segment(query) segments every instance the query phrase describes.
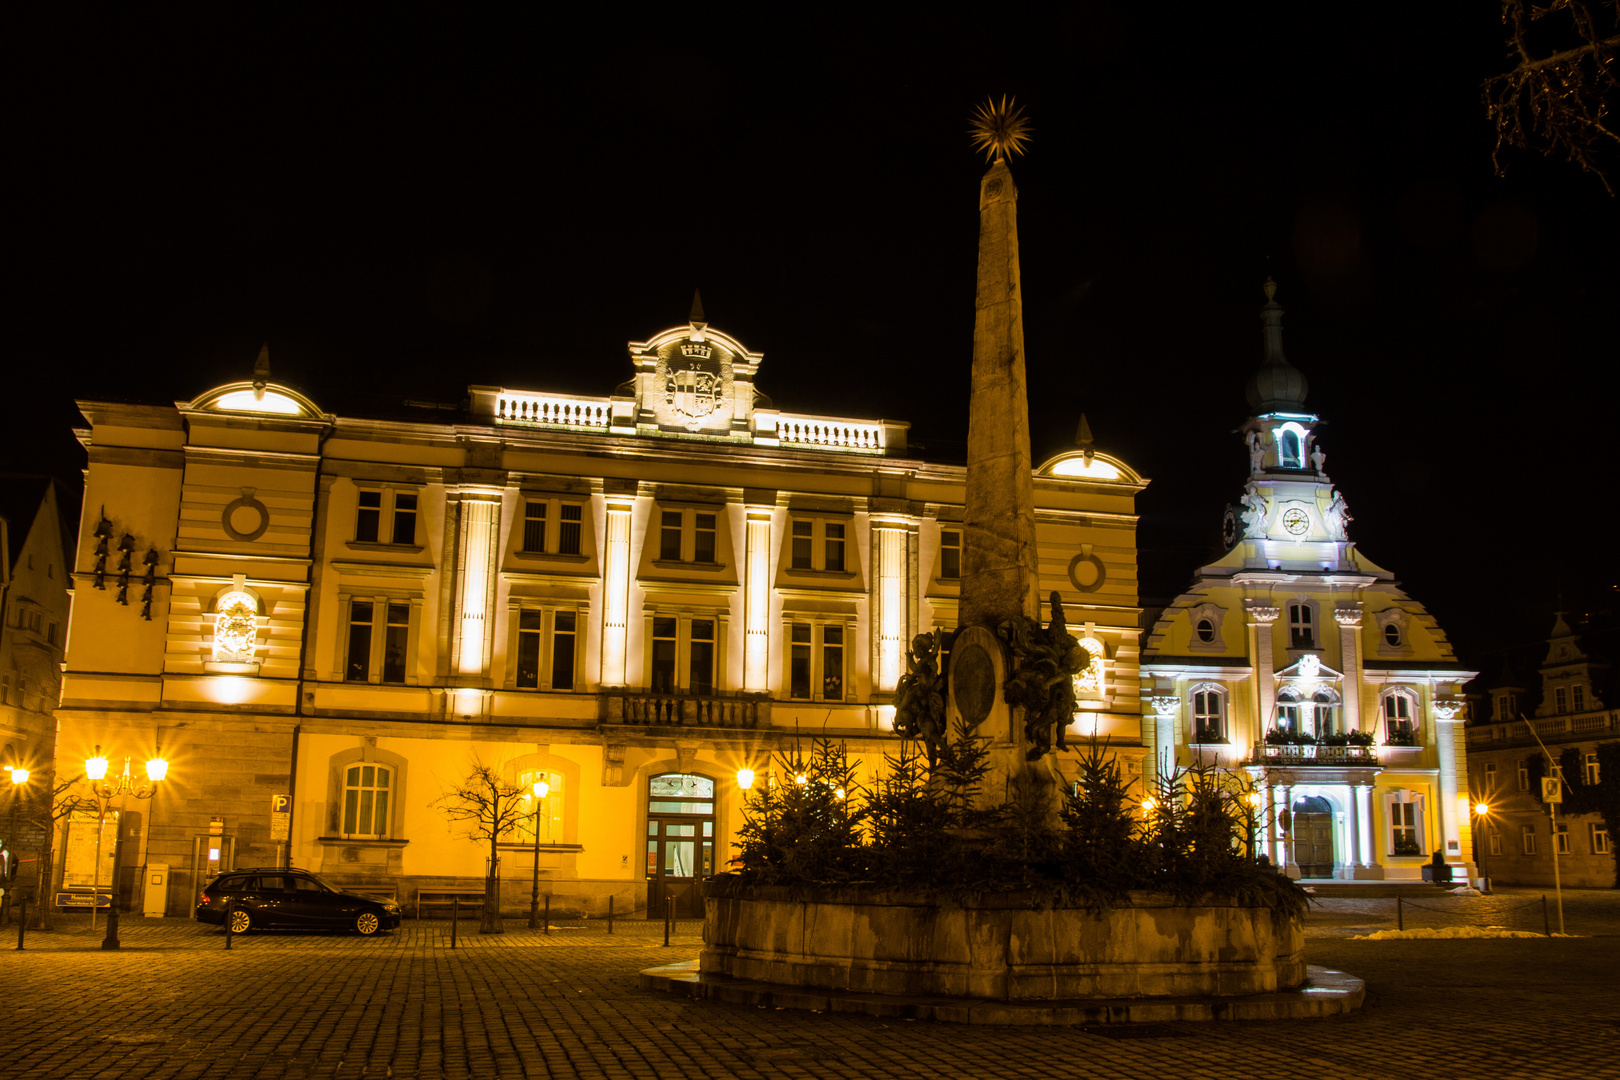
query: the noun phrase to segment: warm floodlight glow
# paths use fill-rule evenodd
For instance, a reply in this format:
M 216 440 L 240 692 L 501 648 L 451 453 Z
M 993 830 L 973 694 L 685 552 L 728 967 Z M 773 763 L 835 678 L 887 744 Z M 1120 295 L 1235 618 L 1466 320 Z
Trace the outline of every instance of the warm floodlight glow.
M 1142 799 L 1140 805 L 1144 813 L 1150 813 L 1156 808 L 1157 804 L 1156 799 L 1150 796 Z
M 1115 466 L 1094 457 L 1089 463 L 1080 455 L 1059 462 L 1051 468 L 1051 476 L 1080 477 L 1102 480 L 1118 480 L 1122 474 Z
M 303 410 L 297 402 L 283 394 L 267 390 L 260 393 L 245 389 L 226 393 L 214 401 L 213 407 L 220 410 L 268 413 L 283 415 L 299 415 Z
M 1490 805 L 1484 802 L 1480 802 L 1474 805 L 1474 811 L 1476 815 L 1483 817 L 1488 815 L 1490 811 Z
M 844 788 L 840 787 L 834 791 L 835 798 L 841 801 L 846 800 L 846 792 Z
M 489 499 L 464 499 L 462 503 L 464 546 L 462 575 L 464 583 L 462 594 L 459 661 L 458 670 L 463 675 L 479 676 L 483 671 L 485 647 L 489 632 L 488 621 L 488 603 L 492 580 L 490 550 L 499 504 Z
M 549 793 L 549 783 L 544 780 L 536 780 L 532 786 L 533 794 L 536 799 L 543 799 L 547 797 Z
M 751 789 L 755 779 L 755 774 L 753 770 L 746 768 L 742 768 L 737 771 L 736 776 L 737 783 L 739 788 L 745 791 Z
M 88 779 L 97 781 L 105 779 L 108 766 L 108 759 L 100 754 L 99 745 L 96 749 L 96 755 L 85 760 L 85 774 Z
M 601 681 L 605 686 L 625 686 L 627 654 L 628 598 L 630 576 L 631 504 L 609 503 L 606 508 L 606 556 L 603 580 L 603 635 L 601 649 Z
M 148 779 L 154 783 L 160 782 L 165 779 L 169 763 L 165 759 L 159 758 L 148 759 L 145 766 Z
M 1263 805 L 1264 801 L 1264 797 L 1262 793 L 1258 791 L 1253 791 L 1246 797 L 1249 804 L 1257 809 Z
M 19 786 L 26 783 L 29 779 L 30 773 L 29 769 L 18 767 L 12 767 L 10 771 L 12 784 Z
M 795 778 L 795 783 L 800 786 L 806 785 L 808 781 L 808 778 L 806 774 L 800 773 Z

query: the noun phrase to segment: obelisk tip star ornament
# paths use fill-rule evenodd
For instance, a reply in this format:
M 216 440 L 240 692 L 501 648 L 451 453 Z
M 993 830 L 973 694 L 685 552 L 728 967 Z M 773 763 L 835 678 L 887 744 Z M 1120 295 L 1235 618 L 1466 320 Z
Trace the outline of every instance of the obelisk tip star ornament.
M 1022 153 L 1032 131 L 1031 125 L 1016 102 L 1004 95 L 998 104 L 992 97 L 973 111 L 969 131 L 976 148 L 984 150 L 992 163 L 1001 162 L 1006 156 Z

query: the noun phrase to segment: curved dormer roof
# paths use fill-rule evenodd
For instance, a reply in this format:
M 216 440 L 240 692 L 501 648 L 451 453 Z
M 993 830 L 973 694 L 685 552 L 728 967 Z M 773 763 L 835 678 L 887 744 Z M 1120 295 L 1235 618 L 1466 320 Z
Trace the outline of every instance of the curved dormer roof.
M 280 384 L 244 380 L 215 387 L 187 403 L 178 403 L 183 411 L 196 411 L 312 419 L 324 419 L 324 414 L 316 404 L 297 391 Z
M 1141 488 L 1148 481 L 1118 457 L 1100 452 L 1075 449 L 1054 455 L 1041 464 L 1035 471 L 1036 476 L 1104 483 L 1114 483 Z

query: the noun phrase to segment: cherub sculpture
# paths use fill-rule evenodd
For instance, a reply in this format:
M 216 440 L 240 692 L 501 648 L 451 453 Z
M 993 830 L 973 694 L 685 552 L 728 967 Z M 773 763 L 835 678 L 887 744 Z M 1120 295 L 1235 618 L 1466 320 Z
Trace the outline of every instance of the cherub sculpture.
M 1066 748 L 1065 731 L 1076 711 L 1074 677 L 1090 663 L 1090 655 L 1066 629 L 1060 594 L 1055 591 L 1050 596 L 1052 619 L 1044 630 L 1035 620 L 1023 617 L 1002 623 L 999 633 L 1014 655 L 1014 672 L 1008 679 L 1003 693 L 1006 702 L 1024 709 L 1025 735 L 1031 746 L 1025 756 L 1033 762 L 1051 750 L 1055 739 L 1058 749 Z
M 946 731 L 944 690 L 946 680 L 939 670 L 938 657 L 941 636 L 936 633 L 916 635 L 907 656 L 907 672 L 897 681 L 895 728 L 904 737 L 921 739 L 925 743 L 930 769 L 935 766 Z

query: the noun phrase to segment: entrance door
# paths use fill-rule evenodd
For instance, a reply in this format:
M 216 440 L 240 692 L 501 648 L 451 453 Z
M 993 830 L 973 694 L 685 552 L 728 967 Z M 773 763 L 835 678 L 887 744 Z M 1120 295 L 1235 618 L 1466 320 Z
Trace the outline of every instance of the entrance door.
M 650 778 L 646 844 L 646 874 L 648 881 L 648 918 L 664 918 L 666 901 L 673 898 L 677 917 L 696 918 L 704 914 L 700 882 L 714 873 L 714 780 L 695 774 L 666 774 Z
M 1299 812 L 1294 815 L 1295 831 L 1295 859 L 1303 878 L 1332 878 L 1334 868 L 1333 821 L 1331 812 Z

